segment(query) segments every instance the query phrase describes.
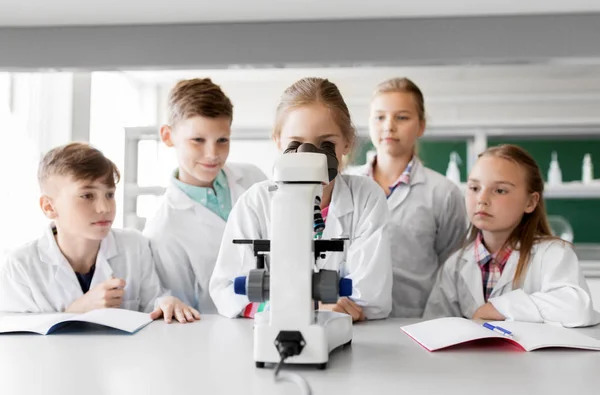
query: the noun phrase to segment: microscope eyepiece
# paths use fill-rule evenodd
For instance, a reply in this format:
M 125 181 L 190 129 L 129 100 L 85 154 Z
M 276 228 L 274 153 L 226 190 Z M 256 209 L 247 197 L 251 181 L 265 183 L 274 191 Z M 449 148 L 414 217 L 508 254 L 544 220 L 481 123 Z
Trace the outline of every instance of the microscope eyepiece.
M 335 144 L 329 141 L 321 142 L 320 148 L 310 143 L 301 143 L 297 141 L 293 141 L 288 144 L 288 146 L 284 152 L 284 154 L 300 152 L 311 153 L 320 153 L 326 155 L 328 168 L 328 177 L 330 182 L 334 180 L 338 173 L 338 169 L 339 163 L 336 156 L 335 149 Z
M 289 143 L 288 146 L 284 152 L 284 154 L 296 152 L 297 152 L 298 147 L 303 143 L 301 143 L 297 141 L 293 141 Z
M 328 174 L 330 182 L 334 180 L 338 173 L 338 169 L 339 163 L 335 151 L 335 144 L 329 141 L 324 141 L 326 142 L 321 143 L 320 151 L 327 156 L 328 170 Z

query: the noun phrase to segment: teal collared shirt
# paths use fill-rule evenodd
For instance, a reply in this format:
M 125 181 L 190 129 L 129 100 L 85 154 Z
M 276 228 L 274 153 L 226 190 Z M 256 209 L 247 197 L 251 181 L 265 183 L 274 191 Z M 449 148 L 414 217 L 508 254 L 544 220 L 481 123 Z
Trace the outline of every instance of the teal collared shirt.
M 201 204 L 226 221 L 227 220 L 232 208 L 231 195 L 226 174 L 222 169 L 213 182 L 213 188 L 195 186 L 183 183 L 178 178 L 180 170 L 176 169 L 173 175 L 173 180 L 176 186 L 194 201 Z

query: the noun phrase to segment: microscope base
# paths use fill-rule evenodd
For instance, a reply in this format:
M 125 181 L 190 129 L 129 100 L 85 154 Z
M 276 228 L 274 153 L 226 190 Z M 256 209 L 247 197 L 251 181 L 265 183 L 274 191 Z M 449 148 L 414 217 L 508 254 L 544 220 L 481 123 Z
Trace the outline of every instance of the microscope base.
M 314 364 L 320 369 L 326 368 L 330 352 L 339 347 L 351 344 L 352 338 L 352 319 L 350 315 L 328 311 L 316 311 L 316 322 L 303 328 L 275 327 L 269 323 L 270 311 L 255 314 L 254 333 L 254 359 L 257 367 L 262 368 L 267 363 L 279 363 L 280 356 L 274 344 L 275 340 L 281 331 L 287 331 L 291 330 L 300 332 L 305 342 L 304 348 L 300 354 L 286 359 L 285 364 Z

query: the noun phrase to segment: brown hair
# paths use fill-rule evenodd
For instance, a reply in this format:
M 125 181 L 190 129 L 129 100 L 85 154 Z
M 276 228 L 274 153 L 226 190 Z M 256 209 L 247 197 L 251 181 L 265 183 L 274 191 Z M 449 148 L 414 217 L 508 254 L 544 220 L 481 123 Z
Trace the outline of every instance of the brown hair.
M 480 157 L 496 157 L 511 161 L 521 167 L 525 173 L 526 182 L 528 193 L 538 193 L 540 197 L 537 205 L 533 212 L 524 214 L 520 222 L 508 238 L 506 245 L 514 250 L 519 249 L 520 255 L 517 267 L 513 281 L 513 285 L 517 286 L 526 270 L 531 256 L 531 250 L 534 244 L 542 240 L 551 239 L 559 239 L 552 236 L 551 229 L 547 217 L 543 197 L 544 183 L 540 169 L 536 162 L 527 151 L 518 146 L 508 144 L 489 148 L 478 156 Z M 474 242 L 480 230 L 472 224 L 465 244 L 469 244 Z
M 231 120 L 233 116 L 233 106 L 230 100 L 221 89 L 219 85 L 214 84 L 208 77 L 203 79 L 192 79 L 179 81 L 172 89 L 169 94 L 168 101 L 168 122 L 172 126 L 178 122 L 195 116 L 199 116 L 213 118 L 225 117 Z
M 84 180 L 94 181 L 98 180 L 102 180 L 105 185 L 112 188 L 119 182 L 120 178 L 119 170 L 111 160 L 105 157 L 101 151 L 85 143 L 76 142 L 54 148 L 46 153 L 39 163 L 38 172 L 38 180 L 40 187 L 53 175 L 68 175 L 79 181 Z
M 424 97 L 422 92 L 418 86 L 411 80 L 407 78 L 393 78 L 382 82 L 377 86 L 373 94 L 373 97 L 387 93 L 409 93 L 413 96 L 417 111 L 418 116 L 421 121 L 425 121 L 426 117 L 425 110 Z
M 273 131 L 273 137 L 279 137 L 284 119 L 288 111 L 295 108 L 316 104 L 321 104 L 329 109 L 344 137 L 348 142 L 351 149 L 355 141 L 355 129 L 352 123 L 350 113 L 346 104 L 337 86 L 333 83 L 326 79 L 318 78 L 303 78 L 293 84 L 285 90 L 282 96 L 276 112 L 276 116 L 275 127 Z

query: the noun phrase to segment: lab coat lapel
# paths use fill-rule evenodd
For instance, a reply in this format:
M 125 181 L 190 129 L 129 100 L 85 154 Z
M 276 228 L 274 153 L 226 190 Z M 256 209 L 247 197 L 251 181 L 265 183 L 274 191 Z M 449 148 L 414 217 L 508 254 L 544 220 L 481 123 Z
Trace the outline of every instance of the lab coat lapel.
M 511 254 L 503 269 L 502 274 L 498 282 L 493 289 L 489 298 L 497 296 L 503 293 L 503 289 L 507 286 L 511 286 L 512 290 L 512 283 L 520 255 L 518 251 L 514 250 Z
M 113 232 L 111 231 L 104 240 L 102 240 L 96 261 L 96 265 L 92 281 L 90 285 L 90 289 L 103 282 L 111 278 L 113 274 L 113 270 L 109 263 L 110 259 L 117 257 L 119 253 Z
M 388 208 L 390 212 L 400 205 L 408 196 L 411 186 L 409 185 L 399 185 L 393 192 L 387 199 Z
M 398 186 L 396 190 L 390 195 L 387 202 L 390 212 L 404 202 L 411 190 L 414 186 L 425 182 L 426 175 L 422 163 L 416 158 L 411 171 L 411 175 L 409 185 L 402 184 Z
M 202 223 L 208 224 L 212 226 L 218 226 L 222 228 L 225 226 L 225 220 L 215 213 L 206 207 L 201 204 L 194 202 L 194 208 L 195 214 Z
M 74 271 L 58 247 L 53 231 L 54 225 L 49 225 L 46 229 L 43 238 L 38 245 L 38 252 L 40 260 L 46 264 L 53 266 L 55 284 L 57 288 L 52 288 L 54 292 L 67 294 L 67 300 L 74 300 L 84 295 L 82 291 Z
M 173 179 L 171 179 L 166 191 L 165 197 L 172 208 L 180 210 L 193 210 L 194 213 L 198 218 L 200 222 L 209 224 L 222 223 L 224 226 L 225 221 L 219 216 L 201 204 L 196 202 L 192 199 L 176 185 Z
M 243 179 L 243 175 L 238 170 L 229 167 L 225 165 L 223 169 L 227 177 L 229 187 L 230 191 L 232 207 L 236 203 L 240 196 L 244 193 L 246 189 L 241 183 Z
M 467 287 L 477 306 L 480 306 L 484 304 L 483 285 L 481 270 L 475 259 L 474 254 L 473 247 L 471 247 L 466 249 L 462 255 L 461 260 L 463 260 L 463 264 L 460 270 L 460 276 Z

